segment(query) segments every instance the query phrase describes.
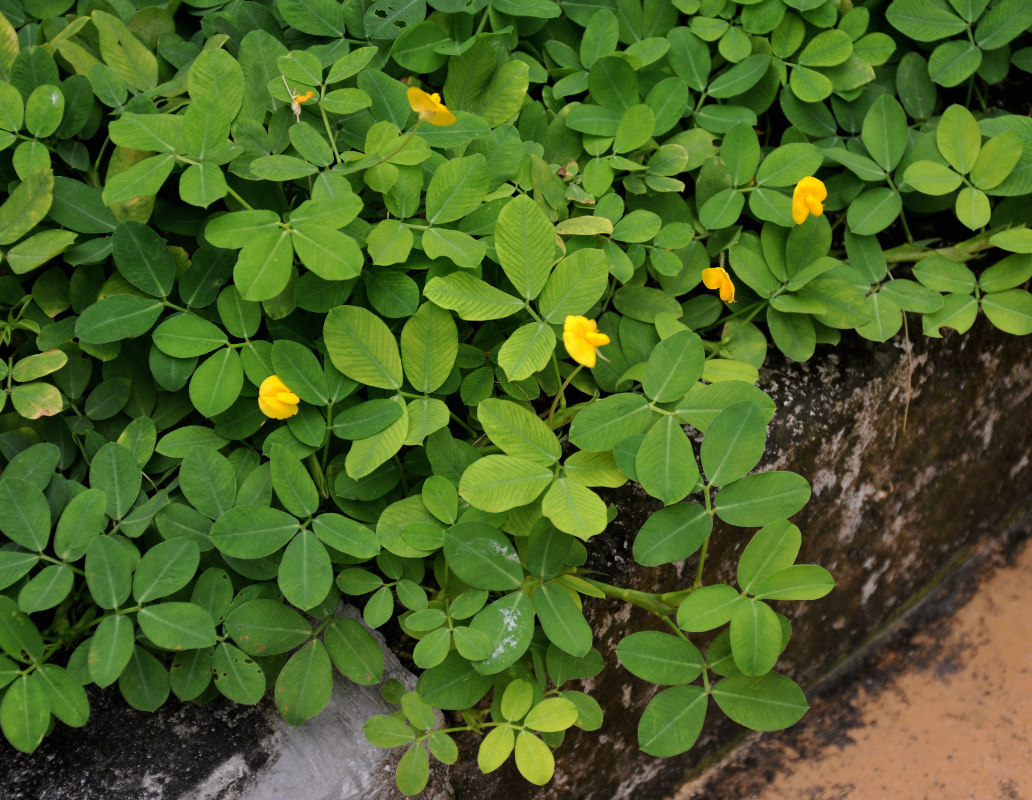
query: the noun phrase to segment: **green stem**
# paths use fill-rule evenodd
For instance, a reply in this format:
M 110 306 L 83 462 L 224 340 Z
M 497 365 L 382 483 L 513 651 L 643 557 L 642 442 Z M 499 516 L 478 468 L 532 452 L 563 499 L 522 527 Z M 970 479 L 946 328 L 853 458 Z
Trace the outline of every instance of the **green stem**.
M 664 601 L 664 595 L 643 592 L 619 587 L 582 576 L 578 576 L 601 591 L 608 597 L 620 600 L 644 609 L 659 616 L 665 617 L 676 611 L 677 607 Z
M 886 260 L 889 264 L 909 262 L 916 262 L 936 255 L 941 256 L 953 261 L 964 262 L 976 257 L 980 253 L 993 247 L 989 239 L 1001 230 L 986 230 L 969 239 L 952 246 L 937 248 L 930 248 L 910 243 L 898 246 L 885 251 Z
M 695 581 L 693 585 L 693 589 L 698 588 L 702 586 L 702 581 L 708 547 L 710 541 L 711 533 L 706 536 L 701 548 Z M 704 485 L 703 492 L 706 512 L 712 517 L 715 513 L 712 506 L 712 502 L 710 492 L 712 486 L 708 483 Z
M 254 210 L 252 206 L 241 196 L 231 187 L 227 185 L 227 193 L 248 210 Z
M 562 384 L 559 389 L 548 412 L 547 423 L 551 429 L 555 411 L 561 401 L 565 409 L 565 401 L 564 394 L 565 390 L 570 384 L 573 379 L 584 366 L 579 364 L 570 374 Z
M 327 116 L 320 102 L 319 107 L 320 112 L 334 157 L 337 164 L 341 163 L 341 156 L 336 146 L 335 137 L 332 132 L 330 126 Z M 323 86 L 322 93 L 320 101 L 325 94 L 325 86 Z

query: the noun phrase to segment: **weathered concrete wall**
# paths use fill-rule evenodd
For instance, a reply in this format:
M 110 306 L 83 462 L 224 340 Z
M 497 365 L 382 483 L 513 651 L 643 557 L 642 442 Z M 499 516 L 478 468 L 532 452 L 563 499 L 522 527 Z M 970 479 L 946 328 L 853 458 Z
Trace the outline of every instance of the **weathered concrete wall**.
M 830 596 L 812 603 L 780 603 L 793 622 L 793 637 L 777 668 L 805 685 L 824 675 L 894 617 L 943 571 L 977 544 L 1006 526 L 1032 495 L 1032 367 L 1029 340 L 996 332 L 983 318 L 968 334 L 937 340 L 915 338 L 911 360 L 901 339 L 879 346 L 847 336 L 841 347 L 823 349 L 807 364 L 770 361 L 760 384 L 780 405 L 769 429 L 769 449 L 761 468 L 793 469 L 811 480 L 814 494 L 808 506 L 794 518 L 805 536 L 799 562 L 821 564 L 833 573 L 838 586 Z M 599 601 L 590 606 L 590 617 L 608 668 L 585 688 L 603 705 L 607 719 L 600 733 L 573 732 L 558 752 L 558 771 L 553 783 L 539 789 L 522 782 L 510 764 L 488 777 L 471 770 L 453 770 L 452 781 L 459 799 L 486 796 L 517 800 L 661 800 L 672 795 L 685 778 L 743 731 L 712 706 L 699 743 L 685 756 L 657 760 L 637 748 L 637 721 L 652 695 L 648 685 L 618 667 L 613 650 L 624 634 L 644 626 L 659 628 L 646 612 Z M 592 564 L 616 583 L 646 591 L 669 591 L 690 585 L 697 561 L 659 569 L 639 568 L 631 557 L 632 538 L 655 503 L 631 488 L 621 497 L 621 513 Z M 732 581 L 737 558 L 749 537 L 717 523 L 709 553 L 719 578 Z
M 1029 341 L 996 332 L 982 320 L 970 333 L 941 340 L 916 339 L 910 361 L 901 341 L 876 346 L 848 337 L 841 347 L 822 350 L 808 364 L 773 363 L 763 372 L 762 385 L 779 403 L 763 468 L 791 468 L 813 482 L 813 500 L 795 519 L 805 534 L 800 561 L 821 564 L 833 572 L 839 587 L 828 597 L 810 604 L 782 604 L 795 625 L 793 638 L 778 667 L 806 685 L 827 672 L 882 627 L 942 571 L 1024 508 L 1032 491 L 1032 370 Z M 153 716 L 128 710 L 115 692 L 106 692 L 86 730 L 58 729 L 31 758 L 0 746 L 0 767 L 7 777 L 0 791 L 2 800 L 273 800 L 302 791 L 306 800 L 377 800 L 400 797 L 393 786 L 390 755 L 366 744 L 360 728 L 368 716 L 387 710 L 377 691 L 340 683 L 330 710 L 298 730 L 285 725 L 268 704 L 255 709 L 219 704 L 204 709 L 172 702 Z M 597 601 L 587 606 L 608 669 L 585 687 L 603 704 L 607 720 L 599 733 L 573 732 L 557 753 L 557 777 L 539 789 L 520 779 L 511 763 L 487 777 L 476 770 L 473 738 L 455 768 L 434 771 L 425 798 L 471 800 L 489 797 L 501 800 L 660 800 L 673 794 L 685 777 L 743 731 L 712 710 L 697 747 L 684 756 L 661 761 L 637 750 L 637 720 L 651 696 L 650 688 L 618 666 L 613 648 L 626 632 L 655 625 L 644 611 Z M 612 495 L 622 511 L 612 529 L 593 541 L 593 565 L 618 584 L 647 591 L 666 591 L 689 585 L 696 562 L 658 569 L 638 568 L 631 557 L 633 537 L 655 504 L 631 486 Z M 710 552 L 715 577 L 730 579 L 748 535 L 717 526 Z M 402 666 L 388 653 L 390 674 L 405 677 Z M 907 427 L 902 430 L 909 382 L 911 387 Z

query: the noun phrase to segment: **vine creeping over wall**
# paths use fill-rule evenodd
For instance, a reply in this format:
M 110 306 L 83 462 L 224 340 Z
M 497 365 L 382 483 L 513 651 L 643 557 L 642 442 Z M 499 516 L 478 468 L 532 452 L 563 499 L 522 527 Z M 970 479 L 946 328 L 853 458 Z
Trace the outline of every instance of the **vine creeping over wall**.
M 807 479 L 790 471 L 758 471 L 775 402 L 755 385 L 770 342 L 795 361 L 850 331 L 883 342 L 919 317 L 925 335 L 970 328 L 979 312 L 1008 333 L 1032 333 L 1032 236 L 1026 197 L 1032 190 L 1032 128 L 993 104 L 1011 64 L 1032 67 L 1023 39 L 1032 16 L 1023 1 L 677 0 L 519 0 L 290 0 L 144 5 L 121 0 L 0 0 L 0 165 L 10 191 L 0 208 L 2 339 L 0 522 L 0 726 L 11 745 L 30 753 L 55 722 L 81 727 L 89 716 L 84 684 L 115 685 L 133 707 L 153 711 L 169 698 L 255 703 L 271 690 L 285 719 L 298 725 L 326 706 L 334 669 L 361 685 L 382 681 L 380 646 L 358 621 L 334 615 L 342 595 L 361 605 L 365 624 L 410 638 L 421 681 L 412 693 L 389 680 L 382 691 L 401 710 L 366 723 L 372 743 L 404 748 L 396 781 L 409 794 L 426 785 L 429 759 L 456 760 L 455 732 L 481 733 L 477 764 L 488 772 L 510 759 L 531 783 L 547 783 L 566 730 L 602 726 L 599 703 L 568 684 L 604 668 L 580 604 L 584 596 L 628 602 L 662 618 L 665 630 L 629 632 L 616 654 L 632 674 L 663 687 L 642 713 L 638 744 L 654 756 L 681 754 L 697 740 L 709 705 L 756 731 L 790 726 L 807 710 L 799 686 L 774 670 L 792 630 L 782 601 L 818 600 L 833 587 L 825 568 L 795 563 L 803 534 L 790 520 L 811 496 Z M 636 533 L 634 560 L 648 567 L 695 559 L 688 582 L 657 593 L 605 582 L 585 566 L 592 538 L 603 535 L 615 511 L 597 492 L 631 480 L 664 504 Z M 749 530 L 733 583 L 714 582 L 705 569 L 714 522 Z M 926 227 L 970 231 L 943 241 L 922 239 Z M 448 727 L 435 730 L 435 708 L 450 711 Z

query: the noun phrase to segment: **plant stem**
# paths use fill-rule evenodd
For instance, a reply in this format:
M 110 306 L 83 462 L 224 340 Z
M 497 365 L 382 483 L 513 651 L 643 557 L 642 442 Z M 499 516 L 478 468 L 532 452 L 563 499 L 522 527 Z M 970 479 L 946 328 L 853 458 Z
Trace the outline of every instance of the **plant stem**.
M 565 407 L 565 401 L 564 394 L 565 390 L 570 384 L 572 380 L 584 366 L 579 364 L 570 374 L 562 384 L 559 389 L 548 412 L 547 423 L 551 429 L 555 411 L 561 401 L 564 409 Z
M 636 590 L 618 587 L 582 576 L 578 576 L 608 596 L 635 605 L 659 616 L 664 617 L 676 612 L 677 606 L 668 604 L 663 598 L 668 595 L 641 592 Z

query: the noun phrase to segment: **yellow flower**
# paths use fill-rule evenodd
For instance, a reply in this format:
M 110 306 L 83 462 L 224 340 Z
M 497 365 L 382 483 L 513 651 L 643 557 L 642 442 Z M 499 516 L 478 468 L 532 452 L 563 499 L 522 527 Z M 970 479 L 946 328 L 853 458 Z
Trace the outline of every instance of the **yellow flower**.
M 271 418 L 281 420 L 286 419 L 298 413 L 298 405 L 300 398 L 289 389 L 277 375 L 271 375 L 262 382 L 259 391 L 259 396 L 258 400 L 260 409 L 265 415 Z
M 823 202 L 827 197 L 827 189 L 823 181 L 811 176 L 802 178 L 794 189 L 792 203 L 792 215 L 796 224 L 803 224 L 809 214 L 819 216 L 823 214 Z
M 292 102 L 300 104 L 312 98 L 314 94 L 313 91 L 310 90 L 301 95 L 296 95 L 292 97 Z
M 706 288 L 712 290 L 719 289 L 719 295 L 721 300 L 728 303 L 735 303 L 735 287 L 729 275 L 725 269 L 719 268 L 707 268 L 702 270 L 702 280 Z
M 566 316 L 564 327 L 563 341 L 570 356 L 578 363 L 591 368 L 595 367 L 597 354 L 596 348 L 610 343 L 610 338 L 605 334 L 599 332 L 597 322 L 581 316 Z
M 418 113 L 420 120 L 427 121 L 436 126 L 447 126 L 453 124 L 457 118 L 449 111 L 441 101 L 440 95 L 436 93 L 430 94 L 417 87 L 409 87 L 407 91 L 408 100 L 413 111 Z

